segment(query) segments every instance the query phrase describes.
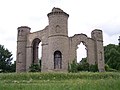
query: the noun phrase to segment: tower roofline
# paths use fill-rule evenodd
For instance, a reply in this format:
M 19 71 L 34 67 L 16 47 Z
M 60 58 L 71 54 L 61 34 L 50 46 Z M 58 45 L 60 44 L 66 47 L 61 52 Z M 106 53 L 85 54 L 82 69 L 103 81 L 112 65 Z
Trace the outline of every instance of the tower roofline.
M 26 26 L 21 26 L 16 29 L 25 28 L 32 29 L 30 27 Z
M 48 18 L 50 15 L 61 15 L 59 14 L 63 15 L 62 14 L 68 17 L 69 17 L 69 14 L 68 14 L 61 9 L 60 8 L 56 8 L 54 7 L 51 12 L 47 14 Z

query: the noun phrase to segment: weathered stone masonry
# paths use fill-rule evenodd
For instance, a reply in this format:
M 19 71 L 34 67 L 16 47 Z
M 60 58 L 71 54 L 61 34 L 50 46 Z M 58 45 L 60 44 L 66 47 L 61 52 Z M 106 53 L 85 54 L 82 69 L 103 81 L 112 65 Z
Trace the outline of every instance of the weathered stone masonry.
M 58 71 L 67 72 L 68 68 L 68 63 L 70 63 L 77 58 L 77 54 L 76 51 L 78 46 L 81 42 L 86 46 L 87 52 L 87 62 L 90 64 L 98 64 L 98 68 L 100 72 L 104 71 L 104 55 L 103 42 L 103 38 L 102 31 L 97 29 L 93 30 L 91 34 L 91 38 L 87 37 L 87 35 L 83 34 L 76 34 L 72 37 L 68 37 L 68 19 L 69 15 L 62 10 L 58 8 L 54 8 L 53 7 L 52 12 L 48 13 L 49 25 L 47 26 L 42 30 L 36 32 L 32 32 L 31 34 L 30 30 L 31 28 L 24 26 L 18 27 L 17 47 L 17 55 L 16 68 L 16 72 L 25 72 L 29 71 L 29 68 L 32 63 L 38 63 L 38 47 L 39 43 L 42 43 L 42 72 Z

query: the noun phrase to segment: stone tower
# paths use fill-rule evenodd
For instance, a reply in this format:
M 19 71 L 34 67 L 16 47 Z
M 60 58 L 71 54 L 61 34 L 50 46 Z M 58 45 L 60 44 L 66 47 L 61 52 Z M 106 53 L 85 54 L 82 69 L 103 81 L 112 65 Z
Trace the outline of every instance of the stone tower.
M 95 56 L 96 64 L 98 64 L 98 68 L 100 72 L 103 72 L 104 70 L 104 53 L 103 42 L 103 38 L 102 31 L 98 29 L 96 29 L 92 31 L 91 35 L 93 39 L 95 42 L 95 49 L 96 53 L 95 54 L 96 58 Z
M 30 28 L 25 26 L 21 26 L 23 27 L 18 27 L 18 31 L 17 44 L 17 59 L 16 63 L 17 63 L 16 67 L 16 71 L 18 71 L 22 72 L 26 71 L 26 52 L 27 38 L 27 34 L 31 33 L 30 32 Z
M 75 34 L 74 36 L 70 37 L 68 35 L 68 19 L 69 15 L 65 12 L 59 8 L 53 8 L 51 12 L 47 14 L 49 22 L 49 25 L 47 26 L 42 30 L 40 30 L 36 32 L 30 32 L 30 28 L 26 26 L 24 26 L 18 27 L 17 49 L 17 51 L 16 72 L 24 72 L 29 71 L 29 67 L 34 63 L 37 64 L 39 61 L 38 54 L 39 43 L 42 43 L 42 48 L 41 55 L 42 53 L 41 63 L 42 63 L 41 67 L 41 71 L 44 72 L 58 71 L 67 72 L 68 68 L 68 64 L 72 62 L 73 60 L 77 60 L 77 48 L 80 43 L 82 43 L 86 46 L 87 54 L 87 62 L 90 64 L 98 64 L 98 68 L 100 72 L 103 72 L 104 70 L 104 55 L 103 42 L 103 38 L 102 31 L 97 29 L 93 30 L 91 34 L 91 38 L 84 34 Z
M 52 13 L 51 11 L 48 15 L 49 21 L 49 33 L 48 40 L 48 44 L 50 48 L 49 49 L 49 59 L 48 59 L 51 64 L 49 65 L 52 65 L 48 68 L 51 69 L 60 70 L 64 71 L 62 70 L 67 70 L 67 66 L 66 65 L 68 62 L 67 58 L 68 59 L 67 55 L 68 57 L 68 45 L 69 47 L 68 40 L 68 19 L 69 15 L 62 10 L 58 8 L 53 8 Z M 55 59 L 59 58 L 59 60 L 58 61 Z M 57 64 L 58 62 L 58 66 Z M 62 55 L 59 55 L 60 54 Z

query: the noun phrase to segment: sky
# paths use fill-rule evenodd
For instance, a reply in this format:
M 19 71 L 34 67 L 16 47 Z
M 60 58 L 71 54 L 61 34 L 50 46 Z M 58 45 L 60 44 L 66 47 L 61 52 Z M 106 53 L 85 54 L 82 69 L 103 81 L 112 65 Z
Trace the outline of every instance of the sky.
M 91 31 L 95 29 L 100 29 L 103 31 L 104 45 L 104 46 L 110 44 L 118 44 L 118 39 L 120 35 L 120 0 L 0 0 L 0 44 L 2 45 L 9 50 L 13 55 L 15 61 L 16 59 L 17 33 L 17 28 L 20 26 L 28 26 L 31 28 L 31 32 L 35 32 L 36 31 L 41 30 L 46 26 L 48 25 L 48 19 L 47 14 L 51 11 L 53 7 L 57 7 L 60 8 L 70 15 L 68 21 L 68 31 L 69 36 L 73 36 L 75 34 L 85 33 L 88 37 L 91 37 Z M 82 52 L 82 53 L 80 56 L 84 55 L 85 50 L 81 46 L 78 48 L 81 48 L 78 54 Z

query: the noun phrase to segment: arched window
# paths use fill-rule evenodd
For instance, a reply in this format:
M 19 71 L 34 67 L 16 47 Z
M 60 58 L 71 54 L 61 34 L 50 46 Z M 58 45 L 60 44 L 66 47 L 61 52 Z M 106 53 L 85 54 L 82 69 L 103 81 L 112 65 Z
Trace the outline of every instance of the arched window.
M 61 69 L 62 67 L 62 55 L 60 51 L 55 51 L 54 54 L 54 69 Z

